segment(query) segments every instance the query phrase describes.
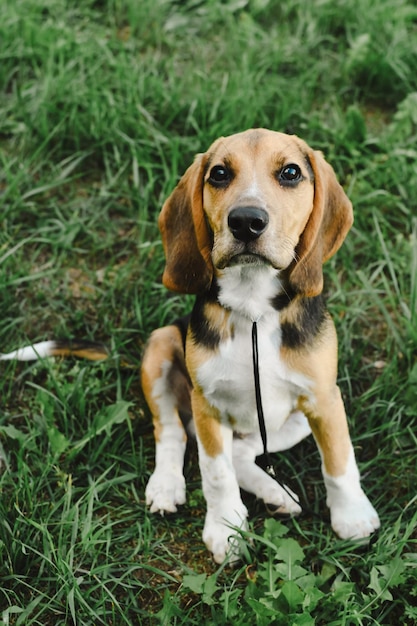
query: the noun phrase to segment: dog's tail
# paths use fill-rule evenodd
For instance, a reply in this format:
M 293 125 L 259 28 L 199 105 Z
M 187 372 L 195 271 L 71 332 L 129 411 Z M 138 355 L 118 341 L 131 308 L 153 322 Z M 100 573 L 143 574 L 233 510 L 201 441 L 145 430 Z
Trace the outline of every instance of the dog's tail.
M 110 355 L 109 350 L 104 344 L 82 340 L 48 340 L 23 347 L 6 354 L 0 354 L 0 360 L 32 361 L 52 357 L 66 357 L 71 356 L 85 359 L 95 361 L 107 359 Z

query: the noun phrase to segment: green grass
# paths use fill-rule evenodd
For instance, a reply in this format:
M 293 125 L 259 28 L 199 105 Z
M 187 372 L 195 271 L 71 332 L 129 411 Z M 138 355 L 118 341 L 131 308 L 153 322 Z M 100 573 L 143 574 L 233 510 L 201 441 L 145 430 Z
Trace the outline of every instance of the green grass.
M 5 0 L 0 7 L 0 39 L 0 352 L 31 341 L 76 335 L 108 342 L 115 356 L 106 363 L 58 362 L 1 365 L 0 444 L 5 459 L 0 480 L 0 618 L 4 625 L 245 624 L 387 625 L 416 623 L 417 553 L 416 548 L 417 280 L 417 8 L 412 0 L 329 0 L 281 2 L 274 0 L 218 0 L 174 2 L 167 0 Z M 280 458 L 284 473 L 317 514 L 286 523 L 264 522 L 264 511 L 250 500 L 252 528 L 242 539 L 244 561 L 234 570 L 215 567 L 201 541 L 204 504 L 194 447 L 187 460 L 188 502 L 176 515 L 166 519 L 149 515 L 144 502 L 144 489 L 153 465 L 152 429 L 136 371 L 121 369 L 117 353 L 140 354 L 150 330 L 190 308 L 190 299 L 168 294 L 159 283 L 164 259 L 155 221 L 163 201 L 196 152 L 205 150 L 215 137 L 259 125 L 298 134 L 326 154 L 353 202 L 356 222 L 345 244 L 326 269 L 326 289 L 340 339 L 340 381 L 365 487 L 381 516 L 382 530 L 369 547 L 336 540 L 327 522 L 318 455 L 310 440 Z

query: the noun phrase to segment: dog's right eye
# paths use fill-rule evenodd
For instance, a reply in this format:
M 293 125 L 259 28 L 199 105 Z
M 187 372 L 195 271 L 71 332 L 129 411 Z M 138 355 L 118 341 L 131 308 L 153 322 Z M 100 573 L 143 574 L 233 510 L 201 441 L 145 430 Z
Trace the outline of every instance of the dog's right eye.
M 227 185 L 230 181 L 232 177 L 232 172 L 226 167 L 221 165 L 217 165 L 212 167 L 210 171 L 208 182 L 214 186 L 223 186 Z

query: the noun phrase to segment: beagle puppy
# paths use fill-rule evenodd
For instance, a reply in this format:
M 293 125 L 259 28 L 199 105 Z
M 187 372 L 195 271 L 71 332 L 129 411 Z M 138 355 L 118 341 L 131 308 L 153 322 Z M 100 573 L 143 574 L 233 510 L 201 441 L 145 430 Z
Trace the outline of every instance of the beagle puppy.
M 253 322 L 257 321 L 260 388 L 269 448 L 271 452 L 288 449 L 312 432 L 319 451 L 333 530 L 342 538 L 365 538 L 379 527 L 378 515 L 362 489 L 341 394 L 337 385 L 337 342 L 335 327 L 324 305 L 322 264 L 339 249 L 353 221 L 352 206 L 322 154 L 313 150 L 300 138 L 264 129 L 253 129 L 216 140 L 206 152 L 197 156 L 163 206 L 159 219 L 166 260 L 162 283 L 170 290 L 197 295 L 191 316 L 154 331 L 146 347 L 141 372 L 143 390 L 153 418 L 156 447 L 155 469 L 146 487 L 146 500 L 152 512 L 169 513 L 185 502 L 184 455 L 187 436 L 182 417 L 192 414 L 198 445 L 203 490 L 207 506 L 203 537 L 216 562 L 237 558 L 238 548 L 233 536 L 236 528 L 245 528 L 248 513 L 240 494 L 240 488 L 254 494 L 277 512 L 295 515 L 301 511 L 296 495 L 290 493 L 254 462 L 264 450 L 258 424 L 252 357 L 251 331 Z

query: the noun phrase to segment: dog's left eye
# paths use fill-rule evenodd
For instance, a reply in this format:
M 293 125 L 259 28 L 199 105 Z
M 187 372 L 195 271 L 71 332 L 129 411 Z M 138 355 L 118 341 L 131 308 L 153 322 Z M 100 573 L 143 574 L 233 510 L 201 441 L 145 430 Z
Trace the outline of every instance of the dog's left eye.
M 282 168 L 278 174 L 278 178 L 281 183 L 285 185 L 285 184 L 290 185 L 299 182 L 302 178 L 302 174 L 301 170 L 299 166 L 295 164 L 289 164 Z
M 220 165 L 215 165 L 210 171 L 208 182 L 215 186 L 222 186 L 226 185 L 231 181 L 232 175 L 230 171 L 227 167 Z

